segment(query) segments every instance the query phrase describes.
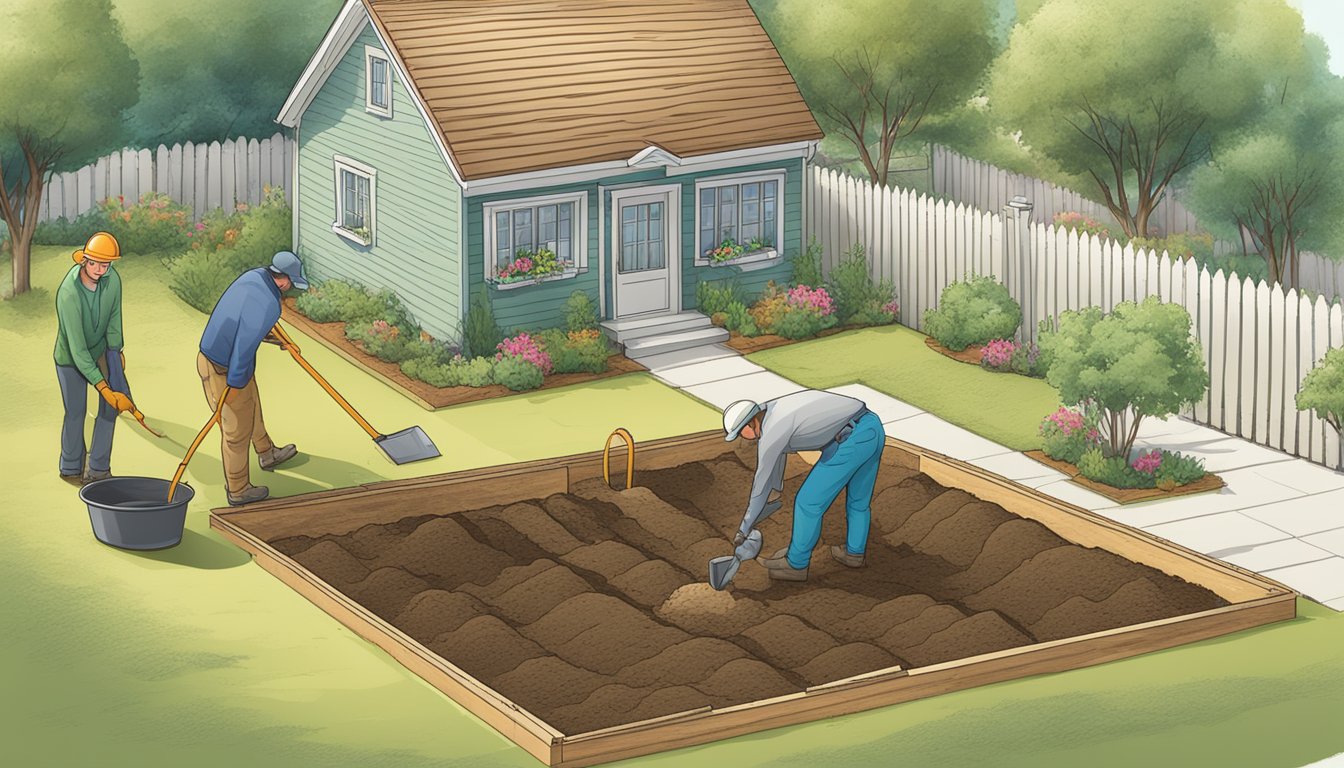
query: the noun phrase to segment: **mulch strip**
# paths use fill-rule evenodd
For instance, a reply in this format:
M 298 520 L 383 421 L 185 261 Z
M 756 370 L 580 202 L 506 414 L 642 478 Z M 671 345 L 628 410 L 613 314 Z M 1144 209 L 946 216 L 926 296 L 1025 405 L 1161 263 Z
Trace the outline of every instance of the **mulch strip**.
M 387 384 L 422 407 L 431 410 L 467 403 L 519 394 L 502 385 L 440 388 L 404 375 L 397 364 L 387 362 L 370 355 L 345 337 L 345 322 L 317 323 L 298 312 L 292 298 L 285 298 L 282 319 L 308 334 L 348 361 Z M 569 373 L 546 376 L 540 389 L 531 392 L 589 382 L 630 373 L 647 371 L 645 367 L 617 353 L 608 358 L 608 370 L 602 373 Z
M 729 340 L 723 344 L 743 355 L 747 355 L 765 350 L 830 336 L 864 327 L 857 325 L 848 325 L 826 329 L 809 338 L 795 340 L 772 334 L 766 334 L 754 337 L 747 337 L 732 331 Z
M 983 355 L 983 347 L 979 345 L 972 345 L 960 352 L 949 349 L 941 345 L 932 337 L 925 337 L 925 343 L 927 347 L 949 358 L 965 363 L 979 366 Z
M 1157 499 L 1173 498 L 1179 496 L 1215 491 L 1225 486 L 1223 479 L 1214 473 L 1206 473 L 1203 478 L 1168 491 L 1156 488 L 1146 489 L 1120 489 L 1097 482 L 1080 475 L 1076 465 L 1050 457 L 1039 450 L 1025 451 L 1026 456 L 1036 461 L 1068 475 L 1072 482 L 1110 499 L 1122 505 Z

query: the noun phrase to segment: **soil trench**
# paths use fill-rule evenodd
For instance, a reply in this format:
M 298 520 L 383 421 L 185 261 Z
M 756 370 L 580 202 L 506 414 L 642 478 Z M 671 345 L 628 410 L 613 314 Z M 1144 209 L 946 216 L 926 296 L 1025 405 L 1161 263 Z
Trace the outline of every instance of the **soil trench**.
M 773 583 L 758 562 L 744 562 L 730 590 L 716 592 L 705 583 L 708 558 L 727 554 L 749 492 L 753 470 L 731 451 L 711 460 L 637 473 L 638 487 L 616 492 L 598 480 L 576 483 L 571 493 L 450 515 L 419 508 L 395 524 L 367 526 L 344 536 L 288 537 L 270 544 L 495 691 L 569 735 L 703 707 L 724 707 L 792 693 L 811 686 L 894 666 L 917 667 L 1221 607 L 1227 602 L 1205 589 L 1103 550 L 1070 544 L 1045 527 L 911 470 L 884 465 L 874 495 L 866 564 L 855 570 L 831 560 L 829 546 L 845 542 L 844 496 L 827 512 L 807 583 Z M 792 500 L 804 476 L 796 474 L 785 481 L 783 509 L 760 525 L 767 555 L 789 544 Z

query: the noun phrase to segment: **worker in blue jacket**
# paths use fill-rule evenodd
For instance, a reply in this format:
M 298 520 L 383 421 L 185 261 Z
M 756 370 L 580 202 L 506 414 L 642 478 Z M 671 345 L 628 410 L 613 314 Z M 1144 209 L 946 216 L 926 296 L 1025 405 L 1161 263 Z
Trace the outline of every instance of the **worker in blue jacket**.
M 248 447 L 254 447 L 262 470 L 271 470 L 298 454 L 295 444 L 277 446 L 268 434 L 264 423 L 259 393 L 254 375 L 257 351 L 263 342 L 285 345 L 271 333 L 280 316 L 282 295 L 292 287 L 302 290 L 308 287 L 299 258 L 292 252 L 282 251 L 275 254 L 271 266 L 246 271 L 228 287 L 213 308 L 201 339 L 197 368 L 207 401 L 213 412 L 226 386 L 231 388 L 221 413 L 222 453 L 229 505 L 237 506 L 268 498 L 268 488 L 251 484 Z

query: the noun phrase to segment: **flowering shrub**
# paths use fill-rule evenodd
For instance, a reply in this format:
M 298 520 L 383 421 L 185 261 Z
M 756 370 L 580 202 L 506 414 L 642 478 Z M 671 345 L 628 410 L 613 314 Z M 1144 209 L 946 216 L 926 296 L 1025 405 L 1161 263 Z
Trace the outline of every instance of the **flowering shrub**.
M 786 312 L 789 305 L 787 294 L 771 280 L 760 298 L 748 311 L 756 327 L 763 333 L 774 333 L 775 328 Z
M 553 369 L 552 360 L 536 339 L 524 332 L 510 338 L 506 338 L 497 345 L 496 363 L 506 358 L 516 358 L 534 366 L 543 374 L 550 374 Z
M 1101 222 L 1078 212 L 1061 212 L 1055 214 L 1053 218 L 1054 224 L 1057 227 L 1106 239 L 1111 237 L 1107 226 Z
M 345 336 L 355 342 L 371 355 L 387 362 L 399 363 L 418 358 L 428 358 L 433 362 L 439 362 L 445 353 L 438 346 L 422 340 L 417 333 L 404 333 L 402 328 L 384 319 L 346 323 Z
M 184 248 L 188 240 L 191 223 L 191 214 L 188 208 L 176 203 L 166 195 L 151 192 L 143 195 L 137 203 L 127 204 L 123 195 L 103 200 L 97 207 L 97 216 L 105 221 L 105 229 L 116 237 L 124 253 L 143 253 L 173 251 Z
M 926 332 L 946 348 L 956 351 L 961 351 L 972 345 L 984 344 L 994 339 L 1005 339 L 1014 335 L 1020 323 L 1022 315 L 1020 308 L 1003 285 L 988 276 L 977 276 L 962 282 L 951 283 L 941 293 L 937 308 L 924 311 L 924 324 Z
M 981 362 L 982 367 L 997 371 L 1008 371 L 1014 355 L 1020 346 L 1012 340 L 996 339 L 991 341 L 984 347 Z
M 1117 488 L 1128 489 L 1158 488 L 1166 491 L 1199 480 L 1206 474 L 1202 460 L 1157 448 L 1146 452 L 1141 451 L 1127 464 L 1122 457 L 1106 457 L 1101 446 L 1095 446 L 1086 451 L 1077 463 L 1080 476 Z
M 1046 375 L 1048 364 L 1039 347 L 1034 341 L 1017 346 L 1012 355 L 1009 366 L 1013 372 L 1031 377 L 1042 378 Z
M 1141 452 L 1130 462 L 1130 466 L 1135 470 L 1146 475 L 1153 476 L 1162 464 L 1162 452 L 1155 449 L 1145 453 Z
M 746 306 L 741 302 L 734 302 L 729 305 L 725 313 L 723 313 L 724 325 L 729 331 L 737 332 L 744 336 L 751 337 L 759 335 L 760 331 Z
M 1043 420 L 1039 430 L 1043 440 L 1042 450 L 1048 456 L 1055 459 L 1077 464 L 1085 451 L 1100 445 L 1101 441 L 1094 414 L 1086 412 L 1062 407 Z
M 282 188 L 266 186 L 262 203 L 254 206 L 241 204 L 230 211 L 217 210 L 207 215 L 203 221 L 192 227 L 187 240 L 192 246 L 167 260 L 172 290 L 187 303 L 202 312 L 209 312 L 228 285 L 246 270 L 268 264 L 277 251 L 291 248 L 292 239 L 292 216 Z
M 544 375 L 538 366 L 520 357 L 505 356 L 496 360 L 492 374 L 494 382 L 500 384 L 513 391 L 522 391 L 539 388 L 544 380 Z
M 834 314 L 834 304 L 832 299 L 825 288 L 812 288 L 801 284 L 789 289 L 786 293 L 788 303 L 791 308 L 810 310 L 815 312 L 822 316 L 829 316 Z

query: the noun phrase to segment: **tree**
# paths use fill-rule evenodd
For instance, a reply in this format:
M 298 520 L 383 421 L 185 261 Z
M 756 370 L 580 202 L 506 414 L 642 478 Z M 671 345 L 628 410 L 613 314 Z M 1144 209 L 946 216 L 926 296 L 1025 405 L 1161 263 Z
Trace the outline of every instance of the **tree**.
M 971 96 L 992 57 L 996 2 L 992 0 L 944 0 L 935 4 L 922 0 L 855 0 L 841 4 L 802 0 L 757 0 L 756 9 L 823 129 L 850 142 L 873 182 L 887 185 L 892 152 L 898 142 L 915 134 L 925 117 L 959 106 Z
M 1191 173 L 1188 198 L 1191 208 L 1212 230 L 1229 240 L 1239 239 L 1256 250 L 1265 261 L 1270 281 L 1297 287 L 1300 250 L 1314 250 L 1337 257 L 1344 253 L 1344 81 L 1324 69 L 1324 47 L 1318 50 L 1318 75 L 1302 85 L 1289 83 L 1261 122 L 1234 136 L 1214 150 L 1211 160 Z
M 1070 172 L 1090 179 L 1128 236 L 1149 236 L 1149 217 L 1179 173 L 1207 158 L 1213 140 L 1252 121 L 1264 104 L 1266 92 L 1303 73 L 1306 63 L 1302 17 L 1280 0 L 1187 0 L 1179 3 L 1168 0 L 1049 0 L 1013 31 L 1007 48 L 992 67 L 987 96 L 1009 130 L 1022 129 L 1024 141 Z
M 1340 447 L 1339 468 L 1344 470 L 1344 349 L 1335 348 L 1329 351 L 1306 376 L 1295 399 L 1298 410 L 1314 410 L 1317 416 L 1323 419 L 1336 431 Z
M 1097 306 L 1061 314 L 1057 330 L 1043 334 L 1040 341 L 1041 352 L 1051 360 L 1046 380 L 1059 391 L 1063 403 L 1098 409 L 1098 427 L 1108 456 L 1128 457 L 1143 417 L 1164 418 L 1201 399 L 1209 379 L 1199 343 L 1191 338 L 1191 320 L 1187 311 L 1179 305 L 1162 303 L 1154 296 L 1139 304 L 1124 301 L 1105 317 Z
M 43 188 L 53 171 L 79 167 L 104 152 L 122 146 L 122 113 L 138 99 L 138 68 L 112 15 L 110 0 L 9 0 L 0 11 L 0 106 L 0 214 L 10 231 L 14 296 L 30 289 L 31 240 L 36 227 Z
M 342 5 L 341 0 L 207 0 L 167 4 L 162 0 L 117 0 L 117 14 L 125 26 L 125 36 L 142 68 L 141 99 L 127 115 L 134 144 L 150 147 L 166 142 L 221 140 L 238 136 L 265 137 L 279 129 L 274 122 L 283 102 Z

